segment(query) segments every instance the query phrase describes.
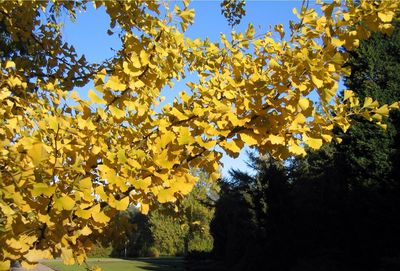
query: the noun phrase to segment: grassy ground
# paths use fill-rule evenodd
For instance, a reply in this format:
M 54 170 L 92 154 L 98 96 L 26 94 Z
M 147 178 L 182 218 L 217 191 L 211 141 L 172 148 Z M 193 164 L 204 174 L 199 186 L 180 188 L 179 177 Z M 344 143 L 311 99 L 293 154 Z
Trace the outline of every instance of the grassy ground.
M 143 258 L 131 260 L 127 260 L 108 258 L 103 258 L 101 259 L 88 259 L 89 266 L 96 266 L 100 267 L 104 271 L 150 271 L 148 270 L 157 271 L 173 271 L 171 270 L 184 271 L 184 262 L 182 258 Z M 56 261 L 47 261 L 42 263 L 48 266 L 53 269 L 57 271 L 85 271 L 85 265 L 78 265 L 66 266 L 60 261 L 54 260 Z

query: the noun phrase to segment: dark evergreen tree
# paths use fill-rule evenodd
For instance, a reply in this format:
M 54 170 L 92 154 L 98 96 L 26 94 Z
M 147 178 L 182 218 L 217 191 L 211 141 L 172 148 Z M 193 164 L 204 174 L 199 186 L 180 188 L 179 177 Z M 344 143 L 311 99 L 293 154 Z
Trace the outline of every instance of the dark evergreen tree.
M 400 256 L 400 234 L 397 230 L 400 226 L 400 219 L 399 138 L 400 127 L 399 122 L 399 111 L 394 111 L 385 122 L 388 126 L 387 132 L 363 119 L 357 118 L 347 133 L 338 133 L 343 140 L 342 144 L 332 144 L 317 152 L 310 152 L 306 158 L 297 160 L 292 166 L 293 191 L 297 228 L 296 238 L 303 241 L 298 243 L 299 259 L 303 259 L 302 265 L 306 262 L 311 266 L 323 268 L 330 266 L 330 270 L 385 270 L 385 258 Z M 369 40 L 362 42 L 359 48 L 351 52 L 348 64 L 352 69 L 351 75 L 345 79 L 346 87 L 356 92 L 362 100 L 369 96 L 383 103 L 390 104 L 400 100 L 400 32 L 398 25 L 391 36 L 375 34 Z
M 210 227 L 214 238 L 214 254 L 218 259 L 222 260 L 229 266 L 229 270 L 258 270 L 262 267 L 267 270 L 287 270 L 290 264 L 292 249 L 290 236 L 292 224 L 287 220 L 291 218 L 289 196 L 290 186 L 288 182 L 286 171 L 282 163 L 278 162 L 267 156 L 257 158 L 251 155 L 249 165 L 256 170 L 256 174 L 252 175 L 239 170 L 230 171 L 231 178 L 227 180 L 222 180 L 220 184 L 221 188 L 220 197 L 217 203 L 215 216 Z

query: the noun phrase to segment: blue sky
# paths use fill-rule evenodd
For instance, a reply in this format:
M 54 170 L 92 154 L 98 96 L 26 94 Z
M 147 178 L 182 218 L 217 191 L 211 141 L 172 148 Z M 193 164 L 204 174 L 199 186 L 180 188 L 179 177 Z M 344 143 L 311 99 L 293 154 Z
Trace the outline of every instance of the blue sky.
M 110 36 L 106 34 L 109 22 L 108 17 L 103 8 L 96 10 L 89 8 L 87 12 L 78 14 L 76 22 L 72 23 L 65 19 L 63 33 L 65 40 L 74 46 L 78 54 L 84 54 L 89 62 L 100 62 L 113 56 L 116 50 L 120 49 L 121 43 L 117 36 Z M 273 1 L 265 0 L 263 1 L 247 1 L 246 6 L 246 15 L 238 26 L 234 27 L 236 31 L 242 31 L 246 29 L 248 24 L 251 23 L 255 26 L 257 33 L 264 33 L 269 30 L 269 25 L 282 24 L 287 30 L 289 20 L 295 20 L 296 18 L 291 11 L 294 7 L 300 10 L 302 1 L 298 0 L 287 1 L 279 0 Z M 191 2 L 190 7 L 195 9 L 195 20 L 193 25 L 189 27 L 186 33 L 188 37 L 195 38 L 204 38 L 208 37 L 212 41 L 218 41 L 220 33 L 230 34 L 231 30 L 225 18 L 221 15 L 220 10 L 219 1 L 205 1 L 199 0 Z M 243 150 L 238 158 L 233 159 L 224 154 L 222 161 L 224 165 L 222 172 L 225 176 L 230 168 L 249 170 L 245 165 L 246 155 L 246 150 Z M 170 101 L 181 91 L 186 89 L 185 82 L 177 82 L 173 89 L 163 90 L 163 95 Z M 86 97 L 85 92 L 92 88 L 91 83 L 79 91 Z

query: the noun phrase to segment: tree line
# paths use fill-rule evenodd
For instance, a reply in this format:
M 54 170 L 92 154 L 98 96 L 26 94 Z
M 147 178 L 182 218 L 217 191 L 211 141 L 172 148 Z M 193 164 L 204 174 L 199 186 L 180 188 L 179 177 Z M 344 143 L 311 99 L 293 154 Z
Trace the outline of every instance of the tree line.
M 112 220 L 109 225 L 102 233 L 92 236 L 93 247 L 88 255 L 92 257 L 121 257 L 125 258 L 140 257 L 181 256 L 196 252 L 211 252 L 213 245 L 213 240 L 210 230 L 210 222 L 213 217 L 215 208 L 214 204 L 218 197 L 219 188 L 217 183 L 213 182 L 204 171 L 193 171 L 193 174 L 199 177 L 199 181 L 188 196 L 174 204 L 167 204 L 159 205 L 157 209 L 152 210 L 149 214 L 142 214 L 139 207 L 133 206 L 124 211 L 118 213 Z

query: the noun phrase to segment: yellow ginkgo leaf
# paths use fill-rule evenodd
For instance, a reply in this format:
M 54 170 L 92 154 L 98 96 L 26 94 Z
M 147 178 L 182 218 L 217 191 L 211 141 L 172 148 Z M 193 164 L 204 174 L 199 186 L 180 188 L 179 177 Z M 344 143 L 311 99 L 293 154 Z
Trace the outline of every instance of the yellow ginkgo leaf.
M 138 80 L 131 81 L 129 85 L 130 87 L 134 89 L 139 88 L 141 88 L 145 86 L 145 84 L 142 80 L 136 79 Z
M 28 154 L 32 159 L 33 164 L 36 166 L 40 164 L 42 162 L 47 160 L 49 156 L 49 154 L 46 149 L 44 144 L 41 142 L 37 142 L 32 145 L 32 146 L 27 152 Z
M 321 134 L 322 139 L 326 142 L 331 142 L 331 141 L 333 137 L 332 135 L 328 134 Z
M 295 155 L 302 156 L 306 155 L 305 149 L 300 146 L 294 143 L 289 146 L 289 151 L 293 154 Z
M 35 183 L 33 186 L 32 192 L 32 196 L 35 197 L 36 197 L 40 195 L 50 196 L 54 194 L 55 190 L 55 187 L 52 187 L 44 183 Z
M 112 105 L 109 107 L 110 113 L 111 111 L 112 116 L 118 119 L 124 118 L 126 113 L 125 111 L 118 108 Z
M 86 177 L 86 178 L 79 180 L 78 185 L 78 186 L 81 190 L 85 190 L 93 188 L 92 187 L 92 181 L 91 177 Z
M 376 101 L 375 101 L 370 97 L 366 97 L 364 101 L 363 108 L 374 108 L 378 106 L 380 104 Z
M 249 135 L 245 133 L 242 133 L 241 132 L 240 137 L 244 143 L 245 143 L 250 146 L 253 146 L 259 144 L 258 140 L 257 140 L 252 136 Z
M 273 58 L 271 58 L 269 62 L 269 67 L 273 69 L 275 68 L 279 68 L 280 66 L 278 62 Z
M 305 110 L 307 110 L 310 105 L 310 101 L 306 98 L 301 98 L 298 103 L 300 108 L 304 111 Z
M 24 252 L 29 250 L 29 245 L 28 245 L 24 242 L 19 239 L 12 238 L 7 240 L 6 239 L 6 244 L 10 247 L 16 250 Z
M 190 131 L 188 127 L 181 127 L 179 128 L 178 143 L 181 145 L 185 145 L 192 144 L 196 141 L 195 140 L 190 132 Z
M 340 144 L 343 140 L 343 139 L 339 137 L 335 137 L 334 140 L 335 138 L 336 143 Z
M 193 187 L 196 183 L 198 179 L 199 178 L 195 177 L 188 173 L 187 173 L 180 176 L 176 176 L 171 184 L 171 188 L 170 186 L 171 191 L 175 192 L 179 192 L 184 195 L 185 195 L 189 194 Z
M 61 259 L 62 259 L 64 264 L 69 265 L 73 265 L 75 262 L 73 254 L 73 250 L 72 249 L 63 247 L 62 249 L 61 247 Z
M 160 167 L 161 168 L 167 169 L 171 169 L 174 165 L 178 163 L 178 161 L 171 156 L 173 155 L 169 155 L 169 153 L 168 149 L 165 149 L 161 152 L 154 156 L 154 163 Z
M 117 76 L 110 76 L 110 77 L 106 84 L 105 85 L 106 88 L 109 88 L 116 91 L 120 90 L 121 91 L 126 89 L 126 84 L 122 83 Z
M 100 204 L 96 204 L 90 208 L 79 209 L 75 211 L 75 214 L 79 217 L 86 219 L 90 218 L 90 217 L 99 212 L 100 212 Z
M 7 90 L 2 90 L 0 93 L 0 100 L 4 100 L 5 99 L 11 95 L 11 92 Z
M 320 94 L 321 92 L 321 97 L 324 102 L 329 102 L 332 98 L 333 97 L 337 94 L 336 93 L 337 88 L 335 87 L 331 88 L 325 88 L 321 89 Z
M 115 200 L 112 206 L 113 207 L 117 210 L 118 210 L 122 211 L 127 209 L 129 204 L 129 197 L 127 196 L 120 200 Z
M 285 144 L 285 138 L 283 136 L 275 135 L 270 134 L 270 135 L 267 136 L 267 140 L 272 144 L 281 145 Z
M 306 144 L 310 147 L 314 149 L 319 149 L 322 145 L 323 142 L 322 139 L 318 138 L 312 138 L 310 137 L 305 140 L 305 144 Z
M 140 169 L 141 167 L 141 166 L 137 160 L 133 159 L 127 159 L 127 164 L 130 164 L 128 165 L 135 169 Z
M 317 88 L 321 88 L 322 87 L 324 82 L 322 81 L 324 80 L 321 80 L 314 75 L 311 75 L 311 79 L 314 84 Z
M 73 209 L 75 205 L 75 201 L 70 197 L 67 195 L 61 195 L 61 197 L 57 198 L 54 202 L 54 207 L 58 210 L 71 210 Z
M 149 62 L 149 57 L 148 53 L 144 50 L 141 50 L 141 51 L 139 55 L 140 55 L 140 60 L 142 64 L 143 65 L 147 65 Z
M 58 121 L 57 117 L 53 116 L 49 116 L 46 120 L 47 121 L 49 126 L 53 131 L 57 131 L 59 128 L 59 119 Z
M 348 100 L 349 98 L 354 96 L 355 95 L 353 91 L 349 90 L 344 90 L 344 101 Z
M 1 260 L 0 263 L 0 271 L 9 271 L 10 269 L 10 260 Z
M 345 41 L 340 39 L 332 38 L 332 39 L 331 41 L 334 46 L 337 47 L 343 46 L 345 43 Z
M 171 189 L 164 189 L 158 192 L 160 193 L 157 194 L 157 198 L 160 203 L 172 202 L 176 201 L 176 196 L 175 198 L 174 191 Z
M 231 142 L 224 141 L 219 144 L 229 155 L 234 156 L 238 155 L 241 149 L 240 146 L 238 146 L 235 140 L 229 141 Z
M 391 109 L 399 109 L 400 107 L 400 102 L 394 102 L 396 103 L 392 103 L 389 107 Z
M 84 228 L 80 230 L 80 234 L 84 236 L 87 236 L 91 234 L 92 232 L 92 230 L 87 226 L 84 227 Z
M 92 102 L 92 103 L 101 104 L 106 104 L 106 101 L 98 96 L 97 95 L 91 88 L 88 93 L 88 96 Z
M 380 127 L 385 130 L 387 129 L 387 124 L 382 123 L 380 122 L 375 123 Z
M 138 189 L 144 190 L 146 189 L 151 185 L 152 181 L 151 177 L 145 177 L 147 178 L 136 180 L 135 180 L 133 184 L 137 190 Z
M 49 215 L 45 214 L 45 215 L 38 213 L 38 221 L 39 221 L 46 224 L 48 227 L 52 227 L 56 224 L 50 220 L 52 218 Z
M 47 259 L 51 259 L 52 257 L 52 256 L 49 250 L 44 250 L 30 249 L 27 254 L 24 255 L 24 257 L 27 261 L 31 263 L 35 263 L 39 261 L 40 260 Z
M 174 107 L 173 109 L 172 107 L 171 114 L 175 116 L 179 121 L 184 120 L 188 118 L 185 114 L 181 113 L 178 109 Z
M 375 110 L 375 113 L 379 114 L 383 116 L 388 116 L 389 114 L 389 109 L 388 105 L 384 105 L 379 108 Z
M 6 69 L 10 68 L 14 68 L 15 67 L 15 63 L 12 61 L 6 61 L 5 69 L 6 67 Z
M 130 63 L 134 68 L 139 69 L 142 67 L 141 63 L 139 59 L 139 57 L 136 52 L 132 52 L 130 56 L 130 61 L 131 59 Z
M 103 224 L 108 222 L 110 221 L 110 217 L 108 217 L 108 216 L 103 213 L 105 212 L 99 212 L 97 213 L 92 213 L 93 220 L 96 222 L 101 223 Z
M 140 212 L 145 215 L 147 215 L 149 211 L 149 204 L 143 203 L 141 203 L 140 206 Z
M 394 13 L 390 11 L 386 12 L 383 11 L 379 12 L 378 11 L 378 16 L 381 20 L 381 21 L 386 23 L 387 22 L 391 22 L 393 19 Z
M 87 219 L 91 217 L 92 213 L 90 210 L 84 210 L 80 209 L 76 211 L 75 214 L 75 215 L 84 219 Z

